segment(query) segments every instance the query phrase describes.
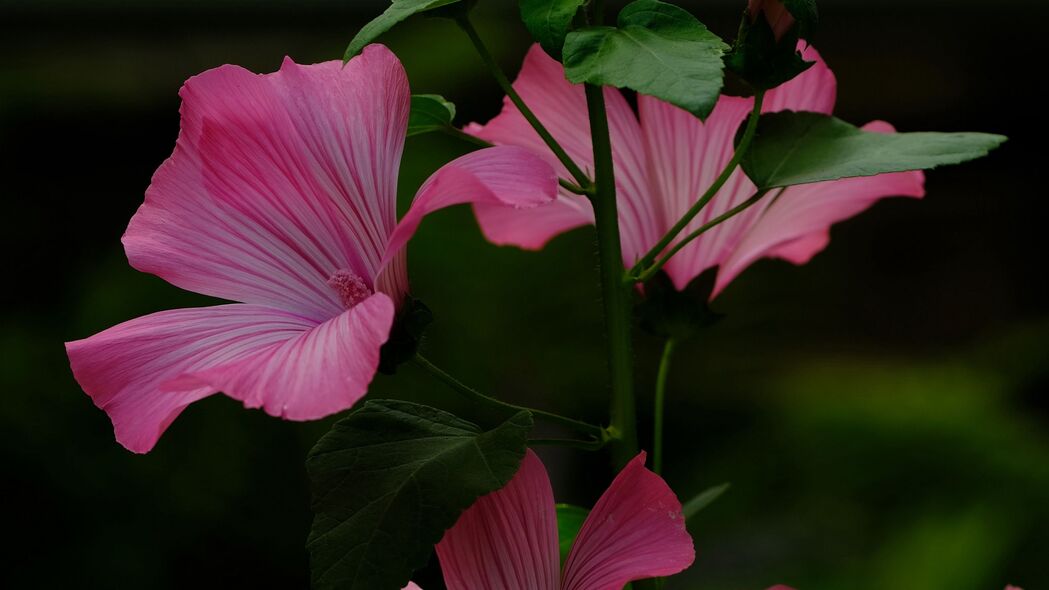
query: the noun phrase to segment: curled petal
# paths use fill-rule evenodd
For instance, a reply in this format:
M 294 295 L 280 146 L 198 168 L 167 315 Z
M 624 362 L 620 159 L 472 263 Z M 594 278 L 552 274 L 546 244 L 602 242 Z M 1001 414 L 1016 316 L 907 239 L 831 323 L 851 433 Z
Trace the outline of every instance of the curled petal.
M 562 581 L 563 590 L 619 590 L 630 581 L 675 574 L 690 566 L 695 556 L 692 540 L 685 528 L 685 521 L 680 503 L 673 492 L 659 476 L 644 467 L 645 454 L 641 453 L 623 469 L 599 500 L 585 521 L 568 556 Z
M 552 490 L 545 468 L 537 456 L 530 449 L 522 462 L 520 470 L 504 488 L 480 498 L 464 513 L 436 547 L 448 590 L 500 589 L 507 590 L 557 590 L 559 563 L 556 517 Z
M 394 316 L 395 307 L 388 295 L 377 293 L 337 316 L 285 341 L 257 351 L 234 362 L 186 374 L 167 384 L 167 388 L 175 390 L 209 387 L 241 401 L 249 408 L 262 408 L 267 414 L 291 420 L 309 420 L 321 418 L 349 408 L 365 395 L 379 364 L 381 347 L 387 340 Z
M 471 203 L 515 209 L 527 209 L 551 203 L 557 196 L 557 178 L 551 165 L 530 150 L 514 146 L 500 146 L 480 150 L 460 157 L 439 169 L 421 186 L 411 206 L 394 231 L 386 248 L 386 262 L 398 254 L 418 227 L 425 215 L 442 208 L 458 204 Z
M 393 314 L 393 304 L 383 295 L 377 295 L 324 324 L 283 311 L 257 305 L 241 304 L 163 311 L 126 322 L 83 340 L 65 344 L 75 378 L 95 403 L 109 415 L 118 441 L 132 452 L 147 453 L 170 424 L 187 405 L 223 389 L 250 407 L 265 406 L 270 413 L 293 419 L 313 418 L 351 406 L 362 394 L 376 369 L 379 348 L 387 337 Z M 244 371 L 256 371 L 258 375 L 244 375 Z M 243 382 L 253 378 L 254 385 Z

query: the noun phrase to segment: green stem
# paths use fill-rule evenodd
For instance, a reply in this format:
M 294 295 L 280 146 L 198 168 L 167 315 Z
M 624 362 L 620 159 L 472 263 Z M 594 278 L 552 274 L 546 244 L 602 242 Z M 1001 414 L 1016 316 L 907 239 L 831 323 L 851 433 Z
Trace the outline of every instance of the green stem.
M 595 183 L 594 204 L 603 305 L 607 336 L 607 351 L 612 391 L 611 408 L 611 428 L 620 438 L 612 446 L 613 458 L 619 468 L 625 465 L 638 452 L 631 345 L 631 288 L 623 282 L 622 258 L 614 170 L 605 101 L 602 88 L 588 83 L 585 90 L 590 122 L 595 168 Z
M 486 395 L 464 384 L 432 363 L 420 354 L 416 354 L 413 360 L 417 365 L 424 369 L 454 390 L 472 399 L 497 407 L 512 411 L 529 411 L 535 416 L 584 434 L 591 436 L 600 441 L 606 440 L 609 435 L 604 428 L 546 411 L 508 403 Z
M 557 446 L 571 448 L 588 451 L 596 451 L 602 449 L 611 440 L 607 438 L 603 440 L 597 440 L 585 441 L 573 439 L 528 439 L 529 446 Z
M 458 128 L 448 125 L 440 128 L 442 132 L 452 137 L 472 144 L 482 148 L 494 147 L 492 146 L 495 145 L 487 141 L 464 132 Z
M 763 103 L 765 91 L 759 89 L 754 98 L 754 105 L 745 127 L 744 133 L 732 157 L 715 181 L 708 189 L 685 214 L 634 266 L 629 272 L 629 276 L 637 276 L 642 270 L 653 262 L 656 258 L 696 216 L 727 182 L 749 148 L 756 131 Z
M 590 185 L 591 181 L 543 125 L 532 111 L 526 105 L 481 39 L 469 18 L 464 14 L 456 19 L 457 23 L 470 39 L 481 58 L 499 85 L 524 117 L 565 167 L 579 186 L 585 187 Z
M 688 235 L 677 243 L 653 265 L 635 277 L 631 277 L 630 280 L 643 283 L 650 279 L 679 251 L 689 243 L 707 231 L 740 213 L 756 203 L 767 193 L 769 189 L 761 189 L 742 203 L 709 221 Z
M 653 416 L 653 437 L 652 456 L 653 471 L 657 474 L 661 474 L 663 462 L 663 448 L 664 414 L 666 383 L 669 372 L 671 360 L 677 341 L 672 337 L 667 339 L 663 351 L 657 375 Z

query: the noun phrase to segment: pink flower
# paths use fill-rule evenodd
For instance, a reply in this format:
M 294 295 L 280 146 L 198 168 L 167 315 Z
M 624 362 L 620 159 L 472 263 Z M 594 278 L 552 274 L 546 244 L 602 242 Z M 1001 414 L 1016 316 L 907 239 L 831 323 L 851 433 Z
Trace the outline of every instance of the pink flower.
M 583 524 L 568 556 L 563 572 L 559 566 L 559 550 L 555 506 L 551 485 L 544 466 L 536 455 L 529 449 L 518 473 L 504 488 L 481 498 L 461 516 L 436 547 L 446 585 L 451 590 L 473 590 L 483 588 L 499 588 L 505 590 L 618 590 L 630 581 L 678 573 L 692 564 L 695 555 L 691 538 L 687 532 L 679 501 L 661 478 L 644 467 L 644 452 L 622 470 L 599 500 Z
M 555 198 L 555 172 L 540 159 L 519 148 L 495 148 L 471 153 L 448 164 L 424 182 L 403 220 L 396 220 L 396 181 L 406 132 L 410 95 L 405 71 L 387 48 L 375 44 L 344 66 L 338 62 L 301 66 L 287 59 L 276 74 L 258 75 L 236 66 L 222 66 L 189 79 L 182 89 L 181 130 L 173 155 L 158 169 L 122 240 L 130 262 L 136 269 L 157 275 L 180 288 L 241 303 L 159 312 L 129 321 L 66 346 L 75 377 L 94 402 L 111 417 L 118 442 L 134 452 L 147 452 L 186 405 L 220 391 L 250 407 L 291 420 L 316 419 L 350 407 L 364 395 L 379 363 L 380 351 L 408 289 L 404 246 L 426 213 L 453 204 L 471 202 L 528 207 Z
M 722 96 L 706 123 L 668 103 L 646 96 L 638 96 L 638 118 L 618 89 L 606 88 L 618 197 L 624 264 L 630 267 L 654 245 L 713 182 L 733 154 L 733 140 L 738 127 L 752 108 L 752 98 Z M 830 225 L 862 212 L 880 198 L 893 195 L 920 197 L 924 194 L 922 172 L 907 172 L 790 187 L 776 197 L 774 193 L 748 210 L 709 231 L 683 248 L 664 268 L 680 290 L 705 269 L 719 267 L 714 294 L 719 293 L 739 273 L 758 259 L 774 256 L 802 265 L 828 244 Z M 585 169 L 593 170 L 588 121 L 583 88 L 566 81 L 561 65 L 535 46 L 528 53 L 514 86 L 572 158 Z M 557 234 L 595 221 L 589 200 L 562 190 L 556 202 L 523 212 L 484 204 L 474 204 L 476 215 L 489 241 L 536 250 Z M 835 102 L 836 82 L 832 73 L 813 48 L 803 50 L 804 59 L 817 62 L 801 75 L 767 93 L 763 111 L 800 110 L 830 113 Z M 543 155 L 567 179 L 567 173 L 508 99 L 501 113 L 486 125 L 470 124 L 465 131 L 493 143 L 525 147 Z M 742 202 L 755 193 L 755 185 L 738 169 L 714 198 L 680 235 L 681 237 Z M 866 129 L 892 133 L 890 124 L 873 121 Z
M 748 12 L 749 16 L 752 21 L 757 19 L 760 12 L 763 12 L 766 19 L 775 36 L 777 41 L 794 25 L 795 19 L 787 9 L 781 0 L 749 0 L 748 5 Z

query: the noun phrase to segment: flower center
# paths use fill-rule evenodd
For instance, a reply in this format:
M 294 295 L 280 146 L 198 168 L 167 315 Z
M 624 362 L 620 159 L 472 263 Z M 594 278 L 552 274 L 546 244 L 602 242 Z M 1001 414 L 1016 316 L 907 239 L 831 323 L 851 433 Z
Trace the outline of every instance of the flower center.
M 340 300 L 348 310 L 372 295 L 372 291 L 364 280 L 356 274 L 349 270 L 345 269 L 339 269 L 333 273 L 327 282 L 335 291 L 338 295 Z

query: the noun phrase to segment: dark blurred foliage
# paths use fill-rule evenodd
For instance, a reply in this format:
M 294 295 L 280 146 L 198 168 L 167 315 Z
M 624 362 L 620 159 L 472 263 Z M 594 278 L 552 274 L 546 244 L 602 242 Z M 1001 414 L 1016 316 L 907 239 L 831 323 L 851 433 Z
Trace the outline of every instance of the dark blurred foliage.
M 891 200 L 834 229 L 831 247 L 802 268 L 765 260 L 747 271 L 713 304 L 727 318 L 679 348 L 669 387 L 667 477 L 684 498 L 718 482 L 732 482 L 731 490 L 694 520 L 697 564 L 669 588 L 759 589 L 781 581 L 803 589 L 1001 589 L 1008 581 L 1032 590 L 1049 586 L 1049 310 L 1045 265 L 1047 209 L 1043 185 L 1046 88 L 1044 30 L 1049 8 L 1042 0 L 998 2 L 824 0 L 817 45 L 839 76 L 838 115 L 857 123 L 883 117 L 904 130 L 977 130 L 1008 134 L 1012 141 L 984 161 L 930 173 L 925 201 Z M 108 420 L 79 389 L 69 372 L 61 344 L 153 310 L 211 303 L 129 268 L 118 240 L 155 168 L 171 151 L 178 129 L 178 87 L 187 76 L 225 62 L 272 72 L 286 53 L 303 63 L 336 58 L 360 24 L 383 8 L 379 1 L 224 2 L 7 0 L 0 7 L 0 173 L 5 284 L 0 339 L 0 457 L 5 539 L 0 585 L 6 588 L 304 588 L 307 584 L 308 489 L 301 461 L 329 423 L 283 423 L 217 395 L 189 408 L 148 456 L 133 456 L 114 442 Z M 437 213 L 425 222 L 410 251 L 413 288 L 438 317 L 423 345 L 428 356 L 467 381 L 502 397 L 601 422 L 605 414 L 601 322 L 591 231 L 573 231 L 536 254 L 484 243 L 467 209 Z M 382 39 L 402 57 L 417 92 L 443 93 L 460 106 L 460 123 L 488 118 L 500 108 L 500 93 L 451 24 L 418 18 Z M 605 455 L 544 450 L 561 501 L 591 503 L 610 479 Z M 480 5 L 479 25 L 509 70 L 515 71 L 528 43 L 510 2 L 487 0 Z M 371 395 L 415 399 L 484 418 L 409 366 L 394 377 L 378 377 Z M 410 139 L 401 177 L 404 200 L 434 167 L 467 148 L 449 138 Z M 643 441 L 648 435 L 650 392 L 661 342 L 639 333 L 636 347 Z M 718 33 L 730 38 L 744 1 L 713 0 L 688 6 Z M 433 567 L 418 580 L 439 589 Z

